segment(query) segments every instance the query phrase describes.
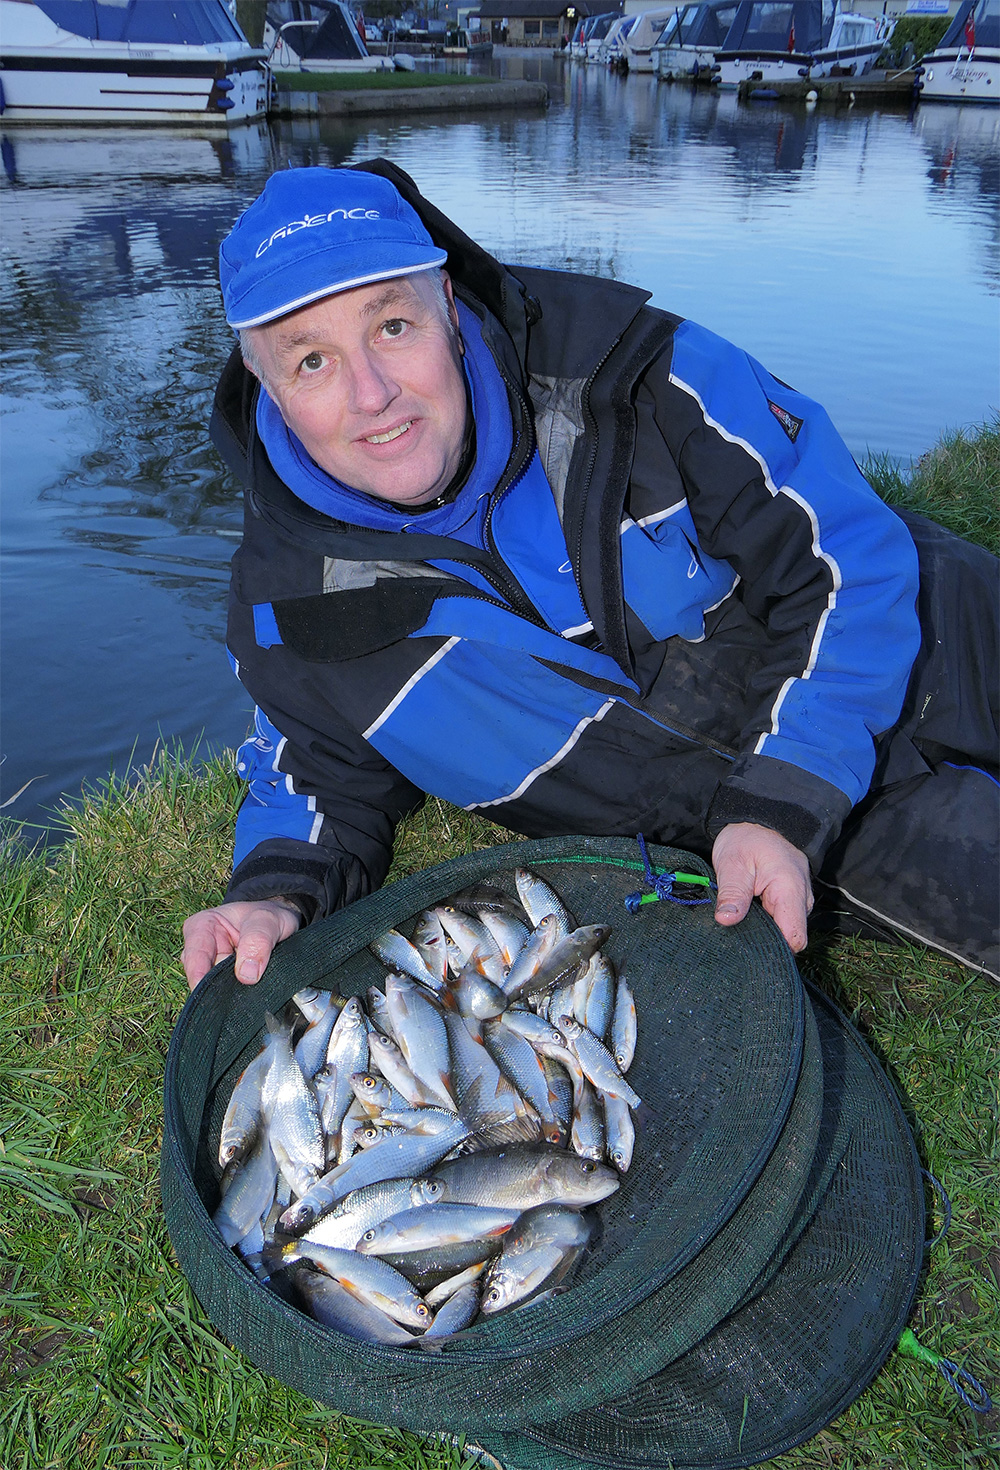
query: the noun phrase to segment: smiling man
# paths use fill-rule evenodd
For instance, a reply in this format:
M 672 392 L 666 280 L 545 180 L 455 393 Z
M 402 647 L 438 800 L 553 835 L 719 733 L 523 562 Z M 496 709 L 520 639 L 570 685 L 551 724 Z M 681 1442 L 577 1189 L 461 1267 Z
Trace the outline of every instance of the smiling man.
M 422 198 L 407 175 L 380 160 L 357 169 L 290 169 L 274 175 L 222 244 L 220 272 L 228 322 L 241 337 L 217 391 L 212 437 L 247 487 L 244 541 L 234 560 L 228 638 L 234 668 L 257 704 L 255 730 L 237 757 L 249 789 L 237 821 L 235 864 L 226 902 L 186 921 L 184 963 L 191 985 L 234 950 L 239 979 L 255 982 L 279 939 L 379 887 L 389 867 L 395 823 L 431 792 L 531 836 L 578 833 L 645 836 L 710 855 L 718 876 L 717 921 L 738 924 L 758 896 L 795 950 L 804 946 L 813 885 L 841 918 L 911 935 L 996 974 L 996 580 L 994 559 L 917 517 L 901 519 L 875 497 L 821 409 L 737 349 L 692 323 L 647 306 L 648 294 L 621 283 L 498 263 Z

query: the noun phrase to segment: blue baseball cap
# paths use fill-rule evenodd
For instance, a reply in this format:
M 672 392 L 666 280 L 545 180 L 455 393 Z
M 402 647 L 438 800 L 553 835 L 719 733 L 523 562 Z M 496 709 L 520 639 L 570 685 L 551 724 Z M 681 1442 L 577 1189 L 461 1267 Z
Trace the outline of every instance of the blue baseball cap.
M 386 178 L 358 170 L 309 167 L 284 170 L 272 175 L 261 194 L 239 217 L 220 247 L 220 280 L 227 321 L 236 330 L 267 323 L 322 297 L 372 282 L 443 266 L 448 253 L 435 245 L 418 215 Z

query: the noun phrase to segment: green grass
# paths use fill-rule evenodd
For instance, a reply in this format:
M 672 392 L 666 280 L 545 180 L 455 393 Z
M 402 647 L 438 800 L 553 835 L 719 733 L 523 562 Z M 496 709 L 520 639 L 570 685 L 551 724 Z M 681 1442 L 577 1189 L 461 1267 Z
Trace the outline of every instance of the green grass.
M 279 92 L 302 91 L 312 92 L 327 91 L 392 90 L 477 84 L 496 80 L 495 78 L 442 72 L 391 71 L 336 73 L 281 71 L 273 73 Z
M 64 814 L 71 840 L 44 853 L 28 853 L 8 832 L 0 872 L 0 1460 L 3 1470 L 123 1470 L 130 1466 L 217 1470 L 456 1470 L 472 1463 L 458 1448 L 350 1420 L 315 1404 L 258 1371 L 220 1338 L 187 1289 L 165 1233 L 157 1187 L 163 1062 L 172 1026 L 187 992 L 177 958 L 182 917 L 221 897 L 227 874 L 233 815 L 241 790 L 227 759 L 194 765 L 163 751 L 137 782 L 110 781 Z M 919 947 L 825 938 L 813 940 L 800 965 L 859 1025 L 899 1088 L 924 1162 L 946 1185 L 954 1205 L 953 1229 L 931 1256 L 911 1324 L 923 1344 L 970 1367 L 1000 1399 L 1000 1145 L 1000 990 L 993 982 Z M 981 1418 L 964 1409 L 934 1370 L 893 1354 L 871 1389 L 810 1443 L 772 1463 L 780 1470 L 988 1470 L 1000 1456 L 1000 1412 Z M 997 472 L 997 432 L 954 437 L 905 480 L 894 471 L 890 490 L 995 535 L 995 517 L 974 504 L 977 474 L 986 499 Z M 508 836 L 505 831 L 433 800 L 401 830 L 392 879 Z
M 941 443 L 926 453 L 906 472 L 887 455 L 871 455 L 862 468 L 878 493 L 889 503 L 922 512 L 996 554 L 1000 553 L 1000 419 L 995 418 L 973 429 L 960 429 L 944 436 Z

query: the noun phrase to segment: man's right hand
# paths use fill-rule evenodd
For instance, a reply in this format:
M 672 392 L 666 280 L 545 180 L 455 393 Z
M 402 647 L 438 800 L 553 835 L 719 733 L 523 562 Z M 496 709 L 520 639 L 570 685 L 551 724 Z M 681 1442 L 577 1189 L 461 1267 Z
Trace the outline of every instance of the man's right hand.
M 192 990 L 218 961 L 236 952 L 236 978 L 247 985 L 258 981 L 276 944 L 297 931 L 301 923 L 301 914 L 281 898 L 252 902 L 229 902 L 197 913 L 184 921 L 182 963 Z

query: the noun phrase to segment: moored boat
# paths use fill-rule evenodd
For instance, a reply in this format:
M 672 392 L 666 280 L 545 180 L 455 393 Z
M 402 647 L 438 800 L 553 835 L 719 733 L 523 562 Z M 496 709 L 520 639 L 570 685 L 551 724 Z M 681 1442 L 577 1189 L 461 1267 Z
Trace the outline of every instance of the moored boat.
M 665 6 L 641 12 L 636 18 L 634 25 L 630 27 L 622 42 L 622 56 L 630 72 L 651 73 L 653 69 L 652 48 L 674 10 L 673 6 Z
M 271 0 L 267 7 L 264 40 L 270 63 L 275 69 L 321 72 L 366 72 L 396 69 L 393 59 L 387 56 L 371 56 L 353 13 L 342 0 Z
M 921 99 L 1000 102 L 1000 0 L 964 0 L 937 48 L 923 58 Z
M 0 0 L 0 111 L 4 124 L 26 122 L 96 123 L 117 122 L 217 125 L 240 123 L 266 114 L 270 82 L 264 52 L 250 44 L 221 0 L 44 0 Z
M 696 76 L 702 70 L 710 71 L 715 59 L 715 54 L 721 47 L 736 15 L 738 0 L 701 0 L 673 10 L 652 49 L 653 70 L 661 79 L 669 80 L 678 77 Z
M 746 0 L 739 5 L 732 25 L 715 58 L 715 73 L 722 88 L 735 88 L 745 79 L 766 84 L 777 81 L 832 76 L 859 76 L 869 71 L 882 50 L 887 33 L 887 23 L 841 9 L 835 0 Z

